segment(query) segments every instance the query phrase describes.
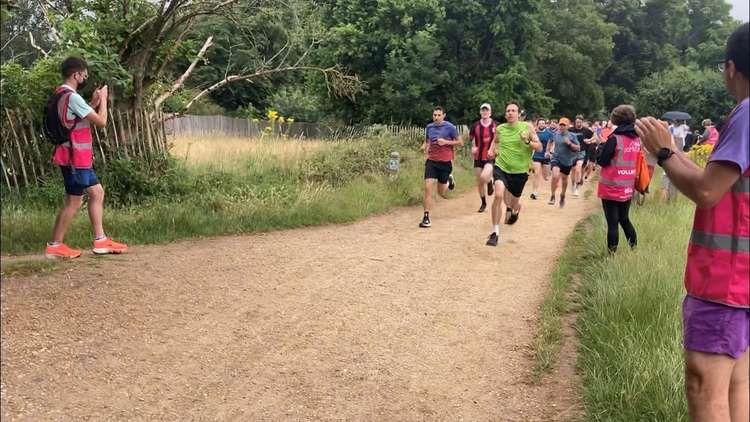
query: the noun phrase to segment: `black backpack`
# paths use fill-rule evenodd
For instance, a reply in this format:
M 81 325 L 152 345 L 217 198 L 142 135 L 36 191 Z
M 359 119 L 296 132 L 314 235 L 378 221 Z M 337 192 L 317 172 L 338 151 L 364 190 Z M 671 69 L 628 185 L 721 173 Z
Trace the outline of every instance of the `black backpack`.
M 58 109 L 59 102 L 62 100 L 68 101 L 73 91 L 67 89 L 63 89 L 58 92 L 53 93 L 48 100 L 44 108 L 44 115 L 43 120 L 44 132 L 48 141 L 55 145 L 59 145 L 70 141 L 70 134 L 73 127 L 67 128 L 62 122 Z M 80 120 L 76 115 L 74 125 Z

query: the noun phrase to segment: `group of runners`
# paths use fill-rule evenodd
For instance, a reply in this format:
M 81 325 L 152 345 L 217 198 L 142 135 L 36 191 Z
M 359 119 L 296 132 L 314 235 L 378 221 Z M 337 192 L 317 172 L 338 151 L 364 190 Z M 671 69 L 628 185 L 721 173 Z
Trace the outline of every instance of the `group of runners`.
M 492 231 L 485 243 L 490 246 L 497 246 L 500 234 L 500 222 L 511 225 L 518 220 L 522 206 L 521 198 L 531 173 L 532 185 L 531 200 L 541 200 L 540 187 L 549 182 L 550 191 L 548 204 L 564 208 L 569 185 L 573 196 L 578 198 L 580 187 L 595 169 L 598 149 L 615 130 L 610 121 L 589 123 L 579 114 L 573 124 L 567 117 L 551 120 L 538 118 L 531 122 L 525 121 L 525 113 L 517 102 L 511 101 L 505 105 L 505 123 L 500 124 L 492 118 L 492 106 L 488 103 L 482 103 L 479 108 L 480 119 L 470 127 L 468 137 L 470 142 L 478 193 L 481 201 L 478 212 L 483 213 L 489 206 L 491 210 Z M 445 119 L 445 110 L 439 106 L 433 109 L 433 122 L 426 126 L 425 138 L 422 148 L 426 153 L 424 180 L 424 213 L 419 227 L 426 228 L 431 226 L 430 210 L 433 206 L 433 192 L 437 184 L 437 194 L 445 197 L 448 190 L 454 189 L 455 183 L 452 173 L 453 148 L 464 144 L 455 125 Z M 487 197 L 494 197 L 491 206 Z

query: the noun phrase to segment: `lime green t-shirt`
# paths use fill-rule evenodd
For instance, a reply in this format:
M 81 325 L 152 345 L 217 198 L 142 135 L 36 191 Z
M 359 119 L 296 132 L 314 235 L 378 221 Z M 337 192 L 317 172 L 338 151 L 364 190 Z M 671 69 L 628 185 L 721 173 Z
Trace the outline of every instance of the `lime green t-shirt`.
M 517 122 L 515 126 L 505 123 L 498 126 L 497 128 L 499 152 L 495 160 L 495 165 L 505 172 L 510 174 L 527 173 L 531 162 L 533 151 L 530 145 L 526 144 L 520 135 L 524 132 L 533 130 L 527 122 Z

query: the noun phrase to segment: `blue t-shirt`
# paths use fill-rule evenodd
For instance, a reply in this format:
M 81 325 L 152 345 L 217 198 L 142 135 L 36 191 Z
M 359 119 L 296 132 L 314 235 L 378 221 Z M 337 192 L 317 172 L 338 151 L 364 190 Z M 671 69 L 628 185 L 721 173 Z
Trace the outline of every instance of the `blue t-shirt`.
M 70 120 L 74 120 L 75 117 L 82 119 L 92 112 L 93 110 L 80 94 L 74 91 L 70 96 L 69 99 L 67 114 L 66 119 L 70 121 Z M 67 88 L 73 90 L 67 85 L 62 85 Z
M 453 124 L 447 121 L 443 121 L 442 124 L 438 125 L 433 122 L 427 125 L 425 132 L 425 137 L 428 142 L 428 159 L 435 161 L 451 161 L 453 158 L 453 146 L 439 146 L 436 139 L 442 138 L 448 140 L 455 140 L 459 138 L 458 130 L 456 128 Z
M 579 153 L 574 151 L 565 143 L 565 139 L 561 132 L 553 135 L 554 143 L 554 148 L 553 159 L 557 161 L 560 164 L 566 167 L 573 166 Z M 568 132 L 567 137 L 570 142 L 577 145 L 580 145 L 578 138 L 575 134 Z
M 542 132 L 536 132 L 539 139 L 542 144 L 542 151 L 536 151 L 532 154 L 534 159 L 544 159 L 547 147 L 548 142 L 552 139 L 553 133 L 549 129 L 545 128 Z

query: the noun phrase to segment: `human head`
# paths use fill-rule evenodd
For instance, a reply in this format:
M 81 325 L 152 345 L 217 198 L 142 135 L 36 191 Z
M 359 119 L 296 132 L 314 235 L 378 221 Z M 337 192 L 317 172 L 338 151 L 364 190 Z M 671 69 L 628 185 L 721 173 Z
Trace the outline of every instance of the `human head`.
M 575 126 L 577 129 L 581 129 L 583 126 L 584 121 L 583 119 L 583 115 L 577 115 L 575 119 Z
M 486 119 L 491 117 L 492 112 L 491 105 L 488 103 L 484 103 L 480 105 L 480 114 L 481 118 Z
M 526 120 L 526 111 L 522 109 L 519 112 L 519 120 L 524 121 Z
M 702 127 L 706 127 L 713 126 L 713 123 L 711 119 L 704 119 L 702 122 Z
M 445 113 L 443 107 L 439 106 L 435 106 L 433 110 L 433 121 L 436 123 L 442 123 L 445 117 Z
M 725 81 L 725 85 L 728 91 L 733 97 L 739 101 L 747 97 L 749 89 L 748 82 L 750 78 L 750 60 L 748 51 L 750 48 L 749 34 L 750 30 L 750 23 L 744 23 L 732 33 L 727 42 L 725 51 L 724 68 L 723 72 Z
M 64 80 L 67 84 L 76 85 L 71 87 L 77 89 L 83 88 L 88 77 L 88 67 L 86 61 L 80 57 L 70 56 L 61 63 L 60 70 Z
M 616 107 L 612 110 L 610 117 L 611 123 L 618 126 L 634 124 L 636 119 L 636 115 L 635 108 L 631 105 L 624 104 Z
M 518 122 L 519 118 L 520 107 L 518 103 L 514 101 L 511 101 L 506 104 L 505 111 L 505 117 L 508 123 L 512 124 Z
M 538 131 L 542 131 L 543 130 L 547 127 L 547 123 L 545 119 L 543 118 L 538 118 L 536 122 L 536 127 Z
M 559 128 L 562 133 L 566 133 L 569 128 L 571 124 L 570 120 L 569 119 L 565 117 L 561 117 L 559 120 Z

